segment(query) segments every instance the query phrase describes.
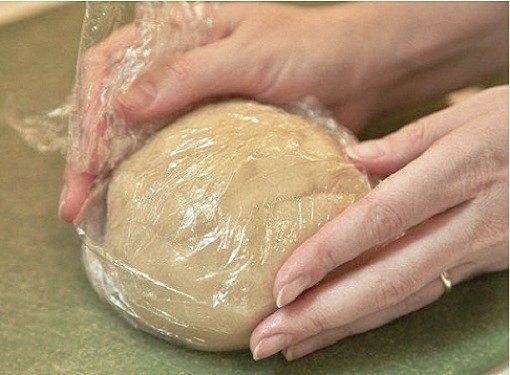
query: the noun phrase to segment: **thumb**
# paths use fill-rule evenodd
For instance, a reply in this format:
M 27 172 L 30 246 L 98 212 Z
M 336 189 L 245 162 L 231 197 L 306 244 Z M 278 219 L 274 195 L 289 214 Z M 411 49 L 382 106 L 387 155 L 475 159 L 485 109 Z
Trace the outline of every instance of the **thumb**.
M 255 95 L 259 80 L 255 73 L 254 65 L 242 50 L 242 46 L 238 47 L 232 38 L 226 38 L 214 43 L 197 48 L 177 57 L 173 57 L 169 60 L 155 63 L 149 70 L 136 79 L 130 88 L 117 99 L 116 108 L 126 119 L 135 122 L 146 121 L 164 117 L 175 113 L 191 104 L 210 97 L 235 94 L 240 95 Z
M 64 186 L 61 193 L 59 208 L 59 216 L 64 220 L 68 222 L 73 222 L 78 215 L 91 190 L 95 177 L 94 175 L 85 172 L 81 172 L 73 167 L 68 163 L 64 171 Z
M 399 130 L 380 139 L 367 141 L 348 147 L 345 151 L 355 164 L 370 173 L 378 175 L 390 175 L 402 168 L 413 160 L 417 158 L 429 148 L 436 141 L 444 136 L 452 130 L 457 122 L 453 118 L 450 108 L 428 116 L 406 126 Z

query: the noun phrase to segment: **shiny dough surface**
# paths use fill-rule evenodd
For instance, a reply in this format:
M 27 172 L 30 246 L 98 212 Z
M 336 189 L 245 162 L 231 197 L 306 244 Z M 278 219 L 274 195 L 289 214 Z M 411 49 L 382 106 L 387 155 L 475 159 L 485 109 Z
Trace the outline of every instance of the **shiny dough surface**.
M 234 350 L 248 347 L 250 333 L 261 320 L 277 308 L 271 293 L 274 278 L 280 266 L 296 247 L 349 205 L 367 193 L 370 188 L 367 178 L 350 163 L 332 133 L 308 120 L 274 107 L 243 100 L 236 100 L 207 105 L 184 115 L 158 133 L 113 172 L 107 198 L 107 218 L 105 234 L 105 251 L 116 267 L 102 266 L 113 283 L 131 320 L 143 328 L 178 343 L 201 350 Z

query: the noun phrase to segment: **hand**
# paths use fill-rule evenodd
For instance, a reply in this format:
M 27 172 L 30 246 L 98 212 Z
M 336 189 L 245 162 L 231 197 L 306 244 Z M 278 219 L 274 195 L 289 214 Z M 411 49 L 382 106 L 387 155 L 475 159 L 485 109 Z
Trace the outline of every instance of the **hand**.
M 82 59 L 80 73 L 80 89 L 78 93 L 79 121 L 78 128 L 72 138 L 67 157 L 64 173 L 64 185 L 60 198 L 59 213 L 62 219 L 70 222 L 75 219 L 89 194 L 94 181 L 100 170 L 104 169 L 105 160 L 100 160 L 98 150 L 103 147 L 102 136 L 106 130 L 107 120 L 104 113 L 101 95 L 114 65 L 118 62 L 127 48 L 131 45 L 135 38 L 136 32 L 134 25 L 129 25 L 111 34 L 109 38 L 86 51 Z
M 447 271 L 454 285 L 482 273 L 508 269 L 508 86 L 488 89 L 462 103 L 426 117 L 382 139 L 361 143 L 348 150 L 352 160 L 372 174 L 390 175 L 365 197 L 348 208 L 295 250 L 279 271 L 274 284 L 273 295 L 280 309 L 264 320 L 252 333 L 250 345 L 255 358 L 263 358 L 280 351 L 291 361 L 323 347 L 330 345 L 347 336 L 370 330 L 431 303 L 442 295 L 444 288 L 439 278 L 442 271 Z
M 365 123 L 372 113 L 371 108 L 377 94 L 373 79 L 368 76 L 372 64 L 379 64 L 381 59 L 375 56 L 376 48 L 365 48 L 371 39 L 367 35 L 370 29 L 355 21 L 358 6 L 353 5 L 319 8 L 302 8 L 285 5 L 251 4 L 222 4 L 218 12 L 219 17 L 216 21 L 221 31 L 219 41 L 191 50 L 181 56 L 171 56 L 161 61 L 156 61 L 117 101 L 115 110 L 129 122 L 136 123 L 167 117 L 205 99 L 230 95 L 243 96 L 274 104 L 293 102 L 311 94 L 331 110 L 340 121 L 354 129 Z M 131 43 L 136 35 L 134 25 L 129 25 L 88 51 L 83 61 L 80 98 L 89 98 L 83 101 L 80 142 L 73 148 L 76 155 L 90 160 L 87 170 L 82 172 L 69 160 L 64 175 L 65 185 L 61 196 L 60 215 L 66 221 L 74 220 L 88 194 L 98 171 L 104 170 L 104 163 L 94 156 L 101 146 L 106 121 L 98 116 L 102 89 L 114 64 Z M 370 87 L 362 83 L 370 81 Z
M 228 96 L 242 96 L 273 104 L 287 103 L 309 96 L 314 96 L 329 109 L 340 123 L 355 131 L 361 129 L 369 119 L 388 111 L 418 102 L 490 77 L 497 71 L 508 67 L 508 4 L 461 3 L 421 4 L 364 3 L 307 8 L 270 4 L 222 4 L 217 10 L 218 40 L 178 56 L 171 56 L 153 63 L 115 103 L 116 111 L 130 123 L 138 123 L 166 117 L 206 99 Z M 128 47 L 135 35 L 135 25 L 128 25 L 88 51 L 84 60 L 80 98 L 86 98 L 81 107 L 80 140 L 74 150 L 80 159 L 90 161 L 85 169 L 77 167 L 70 157 L 66 168 L 59 212 L 64 220 L 73 221 L 84 202 L 99 171 L 105 173 L 109 167 L 97 156 L 97 150 L 108 148 L 101 137 L 107 125 L 105 119 L 97 117 L 101 91 L 113 65 Z M 491 63 L 480 64 L 480 59 Z

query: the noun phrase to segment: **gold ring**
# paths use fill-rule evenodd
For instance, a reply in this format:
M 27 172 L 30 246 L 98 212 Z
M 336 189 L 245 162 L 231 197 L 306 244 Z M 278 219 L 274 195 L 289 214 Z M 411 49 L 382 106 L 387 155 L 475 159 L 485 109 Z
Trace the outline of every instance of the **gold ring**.
M 449 278 L 448 275 L 449 274 L 445 271 L 440 274 L 440 278 L 444 286 L 445 290 L 445 294 L 450 292 L 452 288 L 452 282 Z

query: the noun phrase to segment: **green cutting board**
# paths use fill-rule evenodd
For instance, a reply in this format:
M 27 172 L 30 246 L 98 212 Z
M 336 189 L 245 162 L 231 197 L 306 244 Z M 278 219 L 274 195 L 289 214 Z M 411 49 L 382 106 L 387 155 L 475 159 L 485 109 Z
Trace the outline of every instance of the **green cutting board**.
M 60 222 L 56 215 L 63 164 L 62 158 L 56 154 L 41 154 L 27 147 L 4 121 L 0 120 L 0 274 L 0 374 L 325 374 L 480 374 L 507 359 L 508 351 L 508 276 L 506 272 L 482 277 L 455 287 L 452 293 L 426 308 L 374 331 L 346 339 L 331 347 L 289 364 L 280 356 L 257 362 L 252 361 L 250 352 L 220 353 L 203 353 L 179 348 L 132 328 L 97 297 L 89 285 L 80 262 L 80 242 L 72 227 Z M 42 108 L 62 99 L 71 87 L 83 8 L 83 4 L 75 4 L 17 23 L 0 27 L 0 105 L 10 96 L 29 102 L 34 101 Z

